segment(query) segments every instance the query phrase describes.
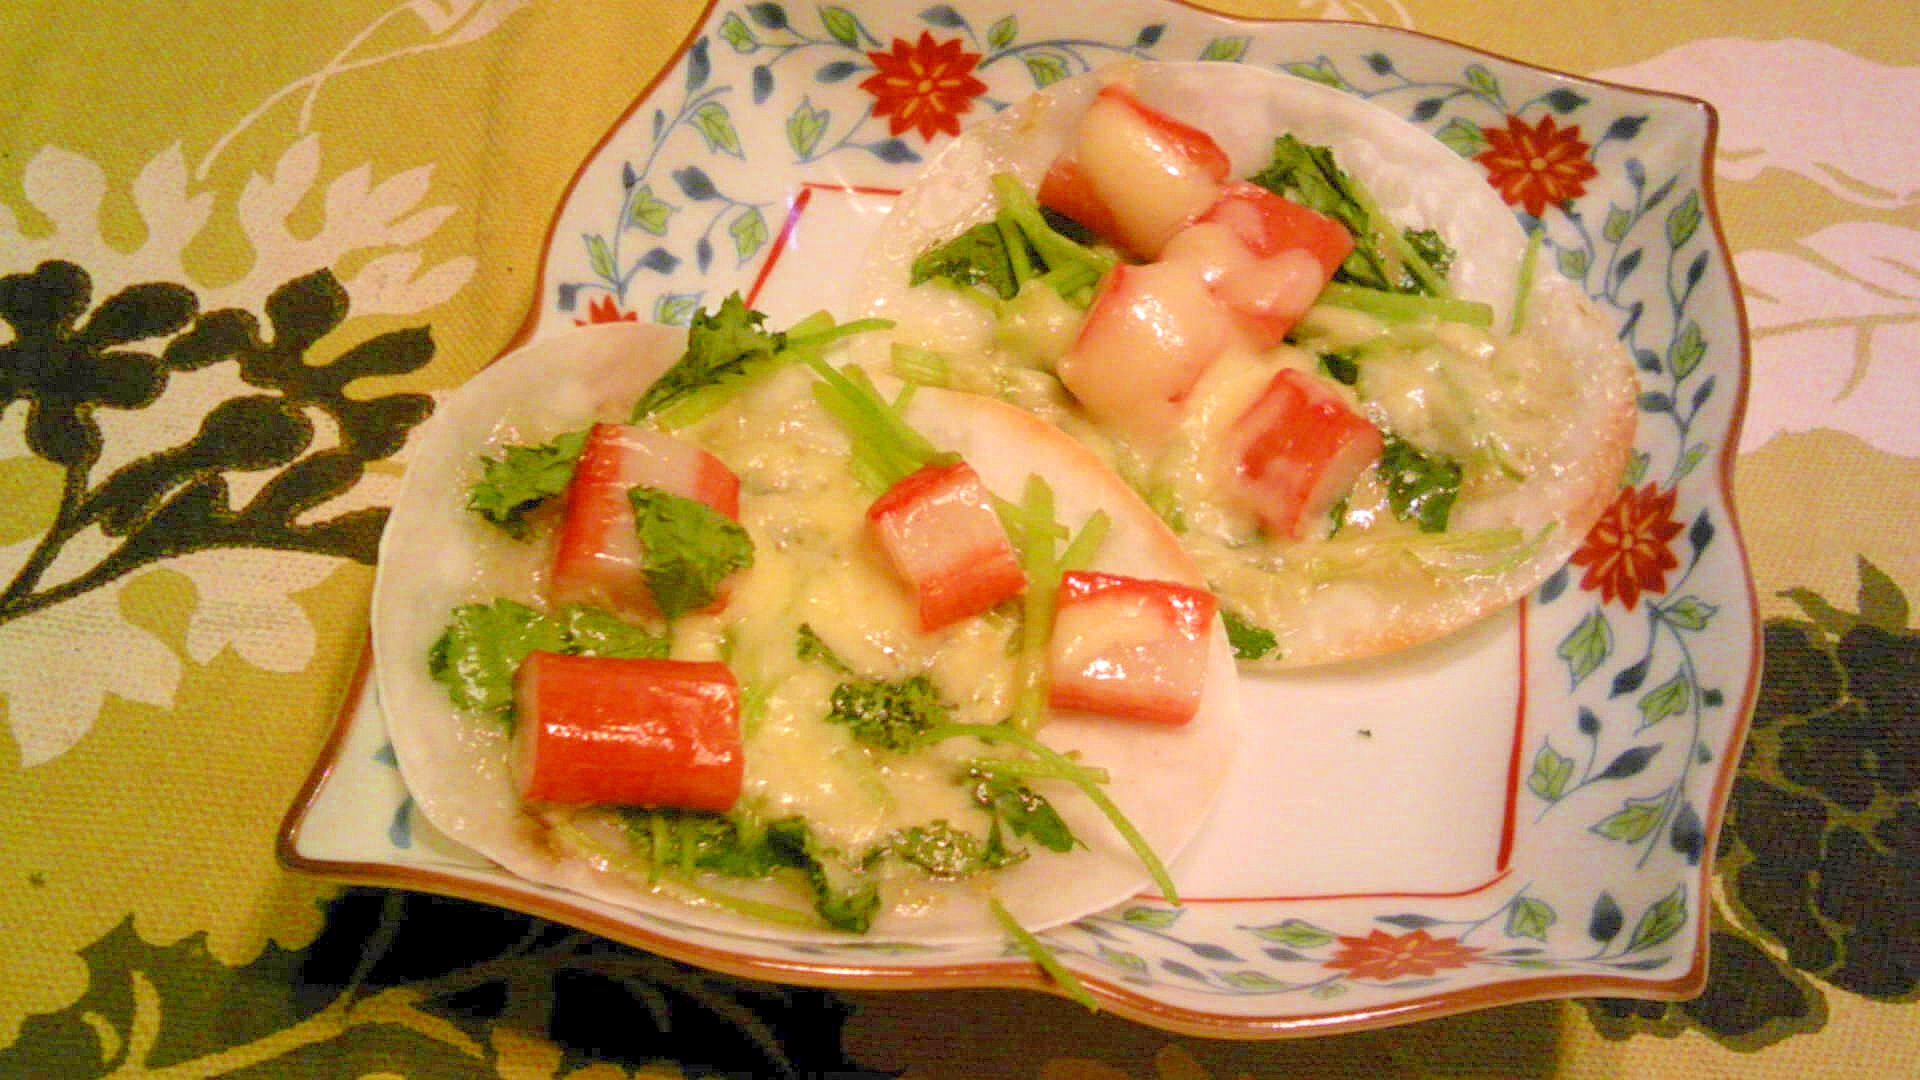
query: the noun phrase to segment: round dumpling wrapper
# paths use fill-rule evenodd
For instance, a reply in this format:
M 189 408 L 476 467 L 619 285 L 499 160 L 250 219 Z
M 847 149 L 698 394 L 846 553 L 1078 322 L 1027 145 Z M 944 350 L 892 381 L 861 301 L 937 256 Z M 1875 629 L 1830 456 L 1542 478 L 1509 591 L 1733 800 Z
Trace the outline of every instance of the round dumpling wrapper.
M 459 710 L 428 671 L 427 654 L 456 606 L 508 595 L 538 605 L 544 567 L 541 547 L 509 538 L 465 508 L 468 489 L 479 477 L 481 459 L 506 445 L 543 443 L 596 420 L 623 421 L 633 401 L 682 354 L 687 336 L 678 329 L 642 324 L 608 324 L 571 330 L 502 357 L 446 399 L 422 433 L 383 539 L 373 605 L 372 634 L 379 699 L 406 785 L 426 819 L 443 832 L 522 878 L 695 927 L 772 940 L 846 941 L 847 934 L 758 921 L 649 887 L 643 876 L 556 836 L 547 816 L 521 801 L 510 774 L 510 736 L 499 720 Z M 1058 520 L 1075 527 L 1099 508 L 1114 521 L 1094 568 L 1198 584 L 1201 577 L 1162 525 L 1087 449 L 1025 413 L 989 399 L 925 390 L 912 400 L 908 419 L 936 445 L 961 453 L 995 492 L 1017 496 L 1029 473 L 1044 477 L 1056 495 Z M 1198 716 L 1182 728 L 1060 714 L 1042 729 L 1041 739 L 1056 750 L 1077 752 L 1112 776 L 1106 791 L 1164 860 L 1170 861 L 1197 832 L 1225 782 L 1233 751 L 1236 702 L 1232 653 L 1217 625 L 1209 642 L 1207 685 Z M 1023 927 L 1039 930 L 1100 910 L 1152 887 L 1144 866 L 1096 808 L 1064 787 L 1050 799 L 1084 845 L 1065 855 L 1041 850 L 1009 869 L 917 890 L 913 902 L 882 907 L 867 938 L 920 943 L 987 943 L 1005 938 L 985 901 L 995 897 Z M 731 879 L 715 879 L 714 886 L 754 893 Z M 733 604 L 751 603 L 751 588 L 738 590 Z M 750 494 L 743 495 L 742 520 L 751 523 Z
M 1614 497 L 1634 438 L 1636 376 L 1611 320 L 1543 258 L 1527 293 L 1523 333 L 1493 406 L 1517 417 L 1534 438 L 1524 479 L 1462 492 L 1450 527 L 1468 539 L 1458 543 L 1366 544 L 1364 538 L 1270 542 L 1188 528 L 1182 540 L 1228 608 L 1277 634 L 1279 648 L 1264 659 L 1243 662 L 1243 669 L 1268 670 L 1363 658 L 1400 649 L 1450 633 L 1512 603 L 1563 564 Z M 1404 228 L 1434 228 L 1458 250 L 1448 277 L 1456 295 L 1490 305 L 1495 328 L 1510 326 L 1528 241 L 1519 224 L 1476 167 L 1415 126 L 1370 103 L 1304 79 L 1238 64 L 1146 62 L 1064 80 L 966 130 L 933 160 L 895 203 L 863 267 L 858 313 L 895 320 L 895 342 L 943 352 L 955 366 L 999 348 L 994 320 L 981 303 L 939 283 L 909 287 L 909 269 L 918 254 L 995 214 L 992 175 L 1009 172 L 1031 192 L 1072 140 L 1080 119 L 1105 81 L 1122 80 L 1143 103 L 1208 133 L 1230 157 L 1233 177 L 1249 177 L 1268 164 L 1275 137 L 1289 132 L 1304 143 L 1329 147 L 1340 167 L 1364 184 L 1390 221 Z M 996 375 L 1000 383 L 979 388 L 1024 403 L 1102 450 L 1108 460 L 1139 475 L 1056 387 L 1050 394 Z M 1183 425 L 1170 456 L 1202 454 L 1230 416 L 1214 414 Z M 1509 537 L 1498 552 L 1475 550 L 1474 538 Z

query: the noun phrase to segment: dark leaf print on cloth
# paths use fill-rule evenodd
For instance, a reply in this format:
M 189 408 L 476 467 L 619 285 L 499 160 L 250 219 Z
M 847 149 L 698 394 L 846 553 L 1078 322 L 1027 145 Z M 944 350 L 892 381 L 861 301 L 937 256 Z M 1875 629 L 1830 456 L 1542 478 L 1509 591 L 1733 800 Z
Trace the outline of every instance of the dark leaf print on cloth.
M 1863 558 L 1855 610 L 1847 612 L 1807 589 L 1787 592 L 1806 618 L 1774 618 L 1764 627 L 1764 671 L 1742 769 L 1733 787 L 1719 858 L 1734 925 L 1715 930 L 1708 988 L 1697 1001 L 1675 1004 L 1607 1002 L 1594 1005 L 1595 1024 L 1608 1033 L 1624 1034 L 1642 1022 L 1669 1034 L 1694 1024 L 1737 1046 L 1761 1045 L 1825 1023 L 1824 985 L 1884 1001 L 1909 1001 L 1920 989 L 1920 727 L 1920 633 L 1910 627 L 1908 599 L 1896 584 Z
M 532 917 L 466 902 L 382 890 L 351 889 L 332 902 L 322 936 L 300 953 L 270 947 L 250 965 L 228 969 L 210 954 L 199 934 L 167 947 L 150 944 L 127 921 L 81 953 L 90 975 L 87 992 L 62 1012 L 29 1018 L 16 1044 L 0 1050 L 0 1076 L 86 1078 L 176 1070 L 180 1075 L 309 1078 L 382 1075 L 381 1067 L 406 1061 L 409 1076 L 506 1076 L 505 1059 L 530 1047 L 550 1047 L 552 1076 L 567 1076 L 595 1064 L 633 1069 L 665 1064 L 688 1076 L 877 1078 L 885 1074 L 858 1071 L 843 1055 L 840 1036 L 848 1008 L 829 992 L 775 986 L 704 972 Z M 203 1023 L 210 1002 L 220 1003 L 220 1023 Z
M 348 388 L 359 379 L 415 372 L 431 359 L 434 346 L 424 328 L 378 335 L 321 364 L 311 354 L 348 317 L 347 293 L 328 270 L 282 284 L 265 303 L 266 329 L 252 313 L 228 308 L 201 314 L 196 296 L 183 286 L 162 283 L 131 286 L 93 307 L 90 276 L 73 263 L 50 261 L 29 272 L 0 278 L 0 318 L 12 327 L 14 337 L 0 348 L 0 413 L 25 401 L 27 448 L 65 473 L 57 511 L 33 550 L 0 595 L 0 623 L 30 615 L 167 558 L 205 549 L 250 547 L 338 556 L 371 564 L 387 511 L 369 508 L 311 521 L 306 516 L 359 483 L 367 462 L 393 455 L 433 405 L 424 394 L 349 397 Z M 235 363 L 244 382 L 262 392 L 231 397 L 207 411 L 191 438 L 123 464 L 103 478 L 93 475 L 105 451 L 99 409 L 138 410 L 158 402 L 173 374 Z M 49 583 L 46 574 L 75 538 L 94 526 L 115 543 L 66 579 Z M 251 498 L 235 506 L 228 472 L 272 472 Z M 325 416 L 338 436 L 321 439 L 315 415 Z

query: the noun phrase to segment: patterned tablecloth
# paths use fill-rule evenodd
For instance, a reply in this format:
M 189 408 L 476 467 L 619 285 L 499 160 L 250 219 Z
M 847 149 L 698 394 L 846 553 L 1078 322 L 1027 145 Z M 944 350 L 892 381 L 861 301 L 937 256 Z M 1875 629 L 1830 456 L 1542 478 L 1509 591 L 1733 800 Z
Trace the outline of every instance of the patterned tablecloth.
M 377 540 L 414 425 L 514 336 L 531 304 L 548 224 L 582 160 L 697 29 L 822 21 L 832 5 L 701 4 L 695 0 L 352 0 L 326 4 L 15 0 L 0 14 L 0 678 L 0 1077 L 612 1077 L 700 1075 L 1130 1078 L 1276 1076 L 1899 1077 L 1920 1067 L 1920 638 L 1908 599 L 1920 586 L 1920 160 L 1910 151 L 1920 106 L 1920 15 L 1900 4 L 1818 0 L 1636 5 L 1584 0 L 1520 9 L 1454 0 L 1237 0 L 1231 15 L 1339 19 L 1409 28 L 1552 69 L 1702 97 L 1718 108 L 1717 197 L 1752 330 L 1752 384 L 1734 487 L 1764 616 L 1765 674 L 1720 846 L 1706 991 L 1680 1004 L 1587 1000 L 1510 1006 L 1398 1028 L 1292 1042 L 1218 1042 L 1175 1036 L 1044 995 L 1010 991 L 866 992 L 790 988 L 709 974 L 528 917 L 419 895 L 338 886 L 281 868 L 275 830 L 321 750 L 361 651 Z M 931 125 L 894 132 L 910 147 L 946 138 Z

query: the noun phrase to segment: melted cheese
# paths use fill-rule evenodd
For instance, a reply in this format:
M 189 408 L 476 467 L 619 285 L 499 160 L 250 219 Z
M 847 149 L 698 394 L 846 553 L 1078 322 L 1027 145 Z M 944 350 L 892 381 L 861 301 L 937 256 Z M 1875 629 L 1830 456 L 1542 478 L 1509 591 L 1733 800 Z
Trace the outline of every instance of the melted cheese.
M 984 835 L 986 821 L 958 780 L 964 759 L 995 753 L 971 739 L 949 740 L 907 756 L 857 744 L 845 727 L 828 721 L 829 699 L 840 678 L 822 662 L 799 660 L 795 648 L 800 625 L 810 625 L 835 652 L 865 675 L 893 681 L 926 671 L 954 709 L 953 721 L 991 724 L 1005 717 L 1014 677 L 1010 645 L 1012 620 L 973 618 L 933 636 L 918 631 L 912 599 L 867 536 L 864 514 L 874 494 L 859 485 L 847 467 L 847 437 L 813 400 L 810 375 L 795 366 L 683 433 L 726 462 L 742 479 L 741 520 L 755 542 L 755 563 L 740 578 L 733 599 L 708 630 L 709 639 L 732 643 L 729 660 L 743 684 L 763 688 L 766 700 L 744 743 L 745 773 L 741 806 L 766 820 L 801 815 L 824 844 L 850 854 L 864 853 L 899 828 L 945 819 L 956 827 Z

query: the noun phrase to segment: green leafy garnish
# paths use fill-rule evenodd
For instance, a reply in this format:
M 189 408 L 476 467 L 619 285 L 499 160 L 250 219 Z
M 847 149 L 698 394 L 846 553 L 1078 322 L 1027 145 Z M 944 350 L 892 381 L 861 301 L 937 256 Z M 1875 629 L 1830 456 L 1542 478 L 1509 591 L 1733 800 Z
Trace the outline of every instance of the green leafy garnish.
M 1382 454 L 1377 467 L 1387 486 L 1389 506 L 1397 518 L 1414 523 L 1422 532 L 1445 532 L 1451 509 L 1460 491 L 1463 470 L 1458 463 L 1441 454 L 1425 452 L 1389 432 L 1384 437 Z
M 1253 183 L 1341 222 L 1355 238 L 1355 248 L 1337 272 L 1334 280 L 1380 291 L 1442 297 L 1452 295 L 1443 273 L 1453 259 L 1452 249 L 1432 230 L 1401 230 L 1388 220 L 1366 188 L 1338 166 L 1329 148 L 1305 144 L 1289 133 L 1276 139 L 1269 164 L 1252 178 Z
M 1009 722 L 991 725 L 964 723 L 945 724 L 925 732 L 922 739 L 930 743 L 950 738 L 971 737 L 990 743 L 1007 743 L 1025 752 L 1032 761 L 994 759 L 974 762 L 1029 778 L 1044 777 L 1069 781 L 1105 816 L 1140 860 L 1163 895 L 1171 902 L 1178 902 L 1175 886 L 1165 866 L 1140 832 L 1109 798 L 1101 786 L 1107 781 L 1104 772 L 1082 765 Z
M 1511 332 L 1517 334 L 1523 329 L 1527 318 L 1528 306 L 1534 284 L 1538 258 L 1544 230 L 1536 228 L 1528 232 L 1527 241 L 1516 283 L 1510 326 Z
M 820 847 L 802 818 L 795 817 L 773 822 L 766 827 L 765 839 L 778 865 L 799 870 L 813 895 L 815 910 L 826 924 L 836 929 L 863 934 L 870 926 L 881 901 L 874 881 L 855 879 L 856 871 L 848 870 L 830 857 L 833 853 Z
M 635 406 L 632 418 L 636 422 L 723 380 L 741 378 L 760 365 L 768 363 L 785 344 L 785 334 L 760 329 L 766 315 L 749 308 L 737 292 L 727 296 L 717 310 L 695 312 L 689 325 L 687 350 L 680 359 L 647 389 Z
M 1277 649 L 1277 639 L 1272 631 L 1251 622 L 1233 610 L 1222 607 L 1220 613 L 1229 642 L 1237 659 L 1246 660 L 1262 659 Z
M 674 871 L 683 874 L 707 870 L 731 877 L 759 879 L 773 872 L 781 863 L 773 848 L 767 842 L 763 830 L 755 829 L 725 814 L 670 808 L 622 808 L 621 812 L 631 844 L 646 860 L 652 872 Z
M 1344 385 L 1352 386 L 1357 383 L 1360 371 L 1356 352 L 1350 350 L 1319 355 L 1319 366 L 1323 372 L 1336 381 Z
M 678 888 L 715 905 L 753 917 L 791 925 L 799 913 L 701 887 L 693 877 L 699 870 L 742 879 L 763 879 L 783 871 L 794 871 L 810 895 L 816 916 L 829 927 L 855 933 L 865 933 L 879 907 L 879 893 L 873 881 L 857 879 L 858 870 L 845 867 L 818 843 L 802 818 L 787 818 L 761 826 L 746 816 L 669 809 L 622 809 L 631 850 L 642 858 L 650 881 L 670 880 Z
M 584 655 L 619 658 L 665 658 L 671 649 L 668 638 L 626 621 L 606 610 L 582 605 L 571 605 L 562 609 L 559 619 L 567 638 L 567 645 L 562 651 Z
M 856 680 L 841 683 L 832 692 L 827 720 L 847 726 L 856 740 L 870 746 L 896 752 L 905 752 L 915 748 L 921 735 L 949 717 L 953 708 L 941 700 L 938 690 L 927 675 L 917 674 L 900 681 Z
M 809 624 L 803 623 L 798 629 L 796 637 L 796 657 L 803 661 L 815 661 L 822 662 L 838 673 L 844 675 L 855 675 L 854 671 L 818 634 Z
M 847 726 L 857 742 L 896 753 L 914 750 L 926 731 L 947 722 L 954 708 L 942 700 L 936 684 L 924 673 L 893 681 L 863 677 L 825 643 L 809 624 L 802 624 L 797 632 L 796 655 L 800 660 L 820 662 L 846 678 L 830 695 L 828 721 Z
M 642 549 L 644 579 L 658 609 L 670 619 L 710 605 L 716 596 L 719 583 L 730 574 L 753 565 L 753 544 L 744 527 L 700 501 L 641 486 L 628 492 Z
M 509 599 L 498 599 L 490 604 L 467 604 L 454 608 L 447 627 L 429 649 L 428 666 L 431 676 L 445 685 L 455 706 L 485 712 L 508 714 L 513 702 L 513 679 L 519 664 L 534 650 L 592 656 L 662 657 L 668 654 L 668 640 L 598 609 L 572 605 L 553 617 Z
M 941 279 L 964 287 L 983 286 L 1002 299 L 1010 299 L 1017 294 L 1020 283 L 1009 252 L 1009 237 L 996 219 L 977 224 L 953 238 L 921 254 L 910 266 L 909 285 L 920 285 L 930 280 Z M 1018 245 L 1026 242 L 1016 234 L 1012 239 Z
M 581 431 L 559 435 L 552 442 L 535 446 L 514 445 L 506 447 L 501 457 L 482 459 L 483 476 L 470 488 L 467 508 L 517 539 L 524 539 L 528 532 L 526 515 L 550 498 L 564 493 L 574 471 L 574 465 L 584 446 L 588 433 Z
M 1319 302 L 1362 312 L 1388 323 L 1407 323 L 1427 318 L 1463 324 L 1483 329 L 1492 326 L 1493 312 L 1491 306 L 1481 302 L 1449 296 L 1428 296 L 1382 289 L 1338 281 L 1326 285 L 1317 298 Z
M 995 829 L 984 840 L 941 819 L 928 824 L 911 826 L 895 831 L 887 841 L 887 852 L 937 878 L 954 879 L 1003 868 L 1026 858 L 1025 853 L 1008 849 Z
M 991 178 L 997 201 L 997 215 L 922 253 L 910 268 L 909 284 L 918 285 L 928 281 L 943 281 L 967 291 L 983 289 L 1002 302 L 1013 299 L 1030 282 L 1040 282 L 1077 307 L 1086 308 L 1099 281 L 1117 263 L 1115 257 L 1064 232 L 1064 221 L 1047 217 L 1034 198 L 1011 174 L 1001 173 Z
M 687 349 L 681 358 L 647 389 L 633 409 L 632 422 L 659 414 L 668 427 L 680 426 L 703 415 L 788 357 L 803 351 L 822 348 L 842 338 L 891 325 L 887 320 L 867 319 L 837 325 L 824 314 L 797 323 L 785 333 L 762 329 L 766 316 L 748 307 L 737 292 L 729 295 L 714 312 L 696 312 L 689 324 Z
M 1055 852 L 1070 851 L 1077 842 L 1070 828 L 1046 798 L 1027 785 L 1019 774 L 995 762 L 975 761 L 969 770 L 973 800 L 994 817 L 996 825 L 1003 823 L 1016 836 L 1031 840 Z

